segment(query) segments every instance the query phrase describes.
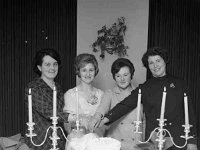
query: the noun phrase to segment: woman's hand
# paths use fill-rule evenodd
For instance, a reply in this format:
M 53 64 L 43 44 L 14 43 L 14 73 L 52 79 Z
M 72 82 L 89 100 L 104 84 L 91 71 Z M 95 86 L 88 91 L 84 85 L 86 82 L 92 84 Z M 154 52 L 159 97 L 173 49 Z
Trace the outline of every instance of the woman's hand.
M 109 119 L 105 117 L 101 120 L 99 127 L 100 127 L 109 122 Z
M 102 119 L 103 115 L 99 113 L 95 113 L 95 115 L 91 117 L 89 127 L 90 132 L 92 132 L 96 129 L 94 128 L 98 128 Z
M 83 127 L 87 130 L 89 125 L 89 123 L 91 116 L 82 114 L 80 115 L 79 116 L 80 126 Z

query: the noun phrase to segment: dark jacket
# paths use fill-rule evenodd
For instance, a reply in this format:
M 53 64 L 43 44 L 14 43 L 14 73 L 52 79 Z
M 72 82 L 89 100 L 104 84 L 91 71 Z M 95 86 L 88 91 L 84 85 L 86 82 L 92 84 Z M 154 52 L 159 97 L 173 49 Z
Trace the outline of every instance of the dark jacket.
M 184 109 L 184 93 L 186 93 L 188 97 L 189 115 L 189 121 L 192 126 L 189 134 L 196 137 L 196 125 L 195 118 L 193 110 L 192 100 L 190 96 L 188 88 L 184 81 L 169 75 L 158 78 L 153 77 L 137 88 L 136 90 L 132 91 L 131 95 L 126 98 L 109 112 L 105 117 L 109 118 L 109 123 L 111 123 L 118 119 L 135 108 L 137 105 L 138 90 L 141 89 L 142 97 L 141 99 L 143 104 L 143 108 L 146 116 L 146 134 L 145 132 L 146 139 L 149 138 L 151 132 L 157 127 L 159 127 L 159 122 L 158 120 L 160 117 L 162 98 L 164 87 L 166 87 L 166 91 L 167 93 L 166 97 L 165 112 L 164 118 L 166 119 L 164 128 L 168 130 L 171 134 L 175 143 L 178 145 L 184 145 L 185 140 L 180 137 L 181 135 L 185 135 L 183 124 L 185 124 Z M 196 144 L 196 138 L 191 139 L 187 142 Z
M 46 130 L 47 132 L 48 127 L 52 126 L 52 121 L 50 117 L 54 116 L 53 115 L 53 90 L 40 78 L 36 78 L 28 84 L 25 90 L 26 94 L 26 98 L 25 102 L 27 107 L 28 103 L 28 92 L 29 88 L 31 88 L 32 100 L 33 120 L 34 124 L 35 123 L 33 132 L 37 134 L 37 136 L 32 138 L 36 145 L 37 144 L 41 144 L 45 138 Z M 67 114 L 63 113 L 64 102 L 64 98 L 63 93 L 61 87 L 58 83 L 56 83 L 57 97 L 57 110 L 58 122 L 57 126 L 59 126 L 63 127 L 63 122 L 67 122 L 67 118 L 68 118 Z M 50 138 L 48 137 L 52 136 L 52 129 L 50 128 L 47 136 L 46 141 L 42 146 L 36 147 L 31 143 L 30 138 L 26 137 L 26 142 L 30 148 L 32 148 L 35 150 L 46 150 L 52 148 L 52 142 Z M 62 150 L 65 148 L 65 139 L 63 135 L 62 134 L 60 129 L 58 129 L 57 132 L 59 138 L 61 138 L 57 140 L 58 144 L 57 147 L 61 149 Z M 25 133 L 29 133 L 28 129 Z

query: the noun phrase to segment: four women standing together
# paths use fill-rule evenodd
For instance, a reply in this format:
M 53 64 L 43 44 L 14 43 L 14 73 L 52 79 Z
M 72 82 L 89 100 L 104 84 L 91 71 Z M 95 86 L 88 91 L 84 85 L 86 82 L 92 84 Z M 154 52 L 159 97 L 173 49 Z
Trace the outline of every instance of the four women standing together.
M 137 100 L 138 90 L 142 89 L 142 101 L 146 118 L 146 123 L 142 127 L 146 126 L 146 139 L 150 134 L 154 128 L 158 126 L 158 121 L 155 119 L 159 118 L 162 97 L 163 87 L 166 87 L 168 93 L 166 103 L 165 117 L 167 120 L 166 128 L 171 132 L 174 139 L 178 144 L 182 144 L 183 142 L 179 141 L 180 135 L 184 133 L 181 127 L 184 121 L 183 93 L 189 94 L 187 89 L 183 81 L 167 74 L 166 71 L 166 64 L 168 63 L 167 54 L 165 50 L 158 48 L 154 48 L 147 51 L 143 56 L 142 60 L 145 67 L 151 71 L 153 78 L 147 81 L 135 89 L 131 82 L 135 70 L 133 64 L 128 59 L 122 58 L 117 59 L 112 65 L 111 72 L 116 84 L 114 88 L 103 93 L 103 91 L 94 87 L 92 83 L 99 70 L 96 58 L 91 54 L 81 54 L 76 57 L 75 64 L 76 74 L 80 80 L 80 84 L 73 88 L 68 90 L 63 96 L 60 86 L 54 82 L 54 78 L 56 77 L 60 60 L 53 56 L 47 53 L 40 56 L 40 62 L 36 64 L 40 77 L 28 84 L 28 88 L 33 88 L 33 118 L 35 123 L 44 127 L 39 132 L 46 131 L 47 126 L 51 124 L 50 118 L 52 115 L 52 87 L 55 86 L 58 91 L 58 112 L 59 122 L 67 122 L 66 127 L 68 134 L 76 127 L 76 123 L 77 117 L 79 118 L 80 128 L 84 129 L 85 133 L 95 131 L 100 136 L 108 136 L 120 140 L 122 143 L 122 149 L 127 150 L 134 150 L 139 140 L 143 140 L 142 135 L 134 133 L 137 108 Z M 195 139 L 190 139 L 187 150 L 193 149 L 196 150 Z M 191 119 L 189 123 L 194 126 L 191 130 L 192 135 L 196 135 L 195 125 L 195 121 Z M 189 114 L 194 116 L 192 105 L 190 99 L 189 108 Z M 144 119 L 143 112 L 143 107 L 141 106 L 140 116 L 142 121 Z M 105 130 L 103 125 L 103 124 L 110 123 L 111 125 Z M 176 148 L 169 144 L 171 148 Z M 38 58 L 39 54 L 35 56 Z M 64 114 L 62 111 L 62 106 L 63 108 Z M 77 116 L 77 110 L 79 115 Z M 41 118 L 38 122 L 38 118 Z M 38 133 L 39 136 L 42 133 Z M 43 135 L 41 139 L 45 136 Z

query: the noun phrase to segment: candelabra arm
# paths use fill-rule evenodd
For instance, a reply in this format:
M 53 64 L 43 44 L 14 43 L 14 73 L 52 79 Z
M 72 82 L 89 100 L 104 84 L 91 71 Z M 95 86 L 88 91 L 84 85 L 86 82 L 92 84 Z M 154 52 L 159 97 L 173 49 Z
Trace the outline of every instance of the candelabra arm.
M 164 130 L 168 133 L 173 145 L 178 148 L 184 148 L 187 144 L 187 140 L 185 140 L 185 142 L 183 146 L 176 145 L 174 141 L 173 142 L 173 137 L 172 137 L 170 132 L 166 129 Z
M 49 126 L 46 132 L 44 140 L 40 143 L 42 144 L 35 144 L 33 141 L 33 136 L 30 137 L 31 141 L 31 142 L 33 145 L 38 147 L 43 145 L 46 140 L 48 131 L 49 131 L 50 127 Z
M 30 122 L 27 123 L 29 132 L 29 133 L 25 135 L 30 138 L 31 142 L 33 145 L 38 147 L 43 145 L 45 142 L 46 141 L 48 132 L 51 127 L 53 131 L 52 134 L 52 135 L 53 136 L 49 137 L 52 141 L 53 148 L 49 150 L 58 150 L 58 148 L 56 148 L 57 144 L 57 140 L 60 139 L 57 134 L 57 130 L 60 129 L 61 129 L 62 133 L 67 141 L 68 141 L 68 140 L 65 135 L 61 127 L 57 127 L 56 124 L 57 126 L 57 121 L 58 117 L 51 117 L 53 126 L 49 126 L 46 132 L 44 140 L 39 144 L 35 144 L 33 140 L 33 137 L 38 135 L 34 134 L 36 133 L 33 133 L 34 128 L 32 127 L 36 124 L 33 122 L 30 123 Z
M 156 131 L 157 129 L 158 131 L 158 127 L 154 129 L 151 133 L 149 137 L 146 141 L 142 142 L 143 141 L 138 141 L 141 143 L 146 143 L 150 141 L 153 135 Z
M 63 135 L 66 140 L 66 141 L 70 141 L 69 140 L 66 136 L 62 128 L 60 127 L 58 127 L 56 128 L 60 129 Z

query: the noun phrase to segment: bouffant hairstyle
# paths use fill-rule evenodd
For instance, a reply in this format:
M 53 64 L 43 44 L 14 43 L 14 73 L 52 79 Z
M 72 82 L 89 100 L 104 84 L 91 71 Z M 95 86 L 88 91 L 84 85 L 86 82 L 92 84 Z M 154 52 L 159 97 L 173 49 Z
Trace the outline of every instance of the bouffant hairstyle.
M 148 65 L 149 67 L 148 60 L 149 56 L 153 56 L 160 55 L 158 56 L 162 57 L 166 64 L 167 64 L 169 60 L 168 59 L 168 51 L 165 49 L 158 47 L 155 47 L 148 49 L 144 54 L 142 58 L 142 62 L 145 68 L 146 66 L 147 70 L 149 68 Z
M 40 66 L 42 66 L 43 60 L 43 59 L 45 56 L 49 56 L 53 58 L 57 61 L 59 66 L 61 65 L 61 60 L 58 52 L 54 49 L 49 48 L 45 48 L 43 49 L 42 49 L 36 52 L 36 54 L 33 61 L 33 71 L 40 76 L 41 76 L 41 72 L 38 68 L 38 64 Z
M 74 67 L 75 65 L 75 70 L 76 76 L 77 74 L 79 78 L 80 76 L 80 69 L 84 67 L 86 65 L 90 63 L 94 65 L 95 71 L 95 76 L 97 75 L 99 71 L 98 64 L 98 63 L 94 55 L 93 54 L 83 53 L 81 54 L 79 54 L 75 59 Z
M 113 63 L 111 67 L 111 71 L 114 81 L 115 79 L 115 74 L 119 72 L 122 67 L 128 67 L 131 74 L 131 80 L 134 74 L 135 70 L 133 63 L 128 59 L 124 58 L 119 58 L 117 59 L 113 62 Z

